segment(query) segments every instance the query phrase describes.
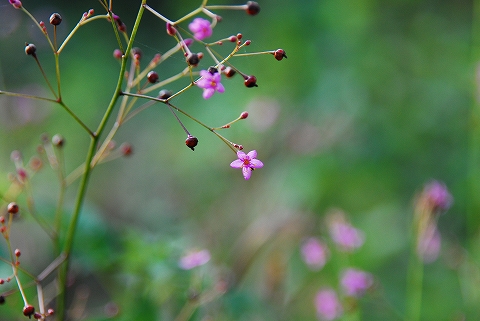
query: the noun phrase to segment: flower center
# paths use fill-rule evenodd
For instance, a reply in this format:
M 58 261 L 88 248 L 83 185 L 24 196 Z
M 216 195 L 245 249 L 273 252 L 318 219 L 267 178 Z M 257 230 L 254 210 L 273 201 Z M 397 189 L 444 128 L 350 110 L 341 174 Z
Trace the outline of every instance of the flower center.
M 211 86 L 211 87 L 215 88 L 217 86 L 216 82 L 212 80 L 210 84 Z

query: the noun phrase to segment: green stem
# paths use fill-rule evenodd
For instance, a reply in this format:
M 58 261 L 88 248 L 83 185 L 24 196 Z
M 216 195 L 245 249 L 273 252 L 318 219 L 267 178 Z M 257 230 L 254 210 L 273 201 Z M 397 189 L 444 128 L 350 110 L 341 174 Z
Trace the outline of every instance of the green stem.
M 66 235 L 66 239 L 64 244 L 63 253 L 65 256 L 65 261 L 59 270 L 59 278 L 58 282 L 59 288 L 59 294 L 57 300 L 57 309 L 56 313 L 58 320 L 64 320 L 66 311 L 66 295 L 67 275 L 74 238 L 80 213 L 84 202 L 88 184 L 92 169 L 90 165 L 95 153 L 99 138 L 104 130 L 108 120 L 112 114 L 114 107 L 120 95 L 127 61 L 144 11 L 143 5 L 147 2 L 143 0 L 138 12 L 127 49 L 123 58 L 115 91 L 104 115 L 97 129 L 96 133 L 92 136 L 85 163 L 85 168 L 79 188 L 73 212 Z

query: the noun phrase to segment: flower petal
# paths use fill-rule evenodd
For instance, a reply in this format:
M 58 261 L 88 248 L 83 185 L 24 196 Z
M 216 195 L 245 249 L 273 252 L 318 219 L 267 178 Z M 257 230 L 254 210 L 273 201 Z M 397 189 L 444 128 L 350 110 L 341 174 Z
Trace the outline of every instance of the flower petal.
M 246 157 L 247 155 L 242 151 L 237 151 L 237 157 L 241 160 L 243 161 Z
M 222 93 L 226 90 L 225 89 L 224 86 L 220 83 L 218 81 L 216 88 L 215 88 L 217 92 Z
M 243 167 L 242 170 L 243 175 L 246 181 L 247 180 L 251 177 L 251 172 L 252 172 L 251 168 L 247 167 Z
M 233 168 L 242 168 L 243 165 L 243 161 L 239 159 L 236 160 L 232 161 L 234 162 L 231 162 L 230 166 Z
M 204 88 L 203 97 L 205 99 L 209 99 L 214 93 L 214 89 L 210 88 L 206 88 L 205 90 Z
M 255 168 L 262 168 L 264 166 L 263 162 L 262 162 L 259 160 L 255 159 L 251 159 L 250 162 L 250 167 Z
M 254 150 L 250 151 L 247 155 L 251 158 L 249 159 L 255 159 L 257 157 L 257 153 L 256 150 Z

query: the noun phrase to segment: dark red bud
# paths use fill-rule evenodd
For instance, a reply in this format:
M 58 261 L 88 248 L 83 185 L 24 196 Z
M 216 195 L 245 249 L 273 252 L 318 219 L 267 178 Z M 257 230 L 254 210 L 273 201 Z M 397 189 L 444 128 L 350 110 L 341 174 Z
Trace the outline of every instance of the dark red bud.
M 33 314 L 33 318 L 38 320 L 39 319 L 43 318 L 41 317 L 43 316 L 39 313 L 37 312 Z
M 14 214 L 18 213 L 19 209 L 19 207 L 16 202 L 12 202 L 8 204 L 7 209 L 8 213 L 13 214 Z
M 283 59 L 283 58 L 287 58 L 287 56 L 284 50 L 282 49 L 278 49 L 273 53 L 276 60 L 277 59 L 279 61 Z
M 236 37 L 237 37 L 238 40 L 241 40 L 243 36 L 241 33 L 238 33 Z
M 246 40 L 245 42 L 245 46 L 249 46 L 251 44 L 251 40 Z
M 256 83 L 257 80 L 255 76 L 252 75 L 250 76 L 245 77 L 245 81 L 244 82 L 245 86 L 249 88 L 254 87 L 258 87 L 258 85 Z
M 240 118 L 241 119 L 246 119 L 248 116 L 249 115 L 248 112 L 245 111 L 241 113 Z
M 113 53 L 113 57 L 116 59 L 120 60 L 123 56 L 123 54 L 121 50 L 119 49 L 115 49 Z
M 148 82 L 152 83 L 152 84 L 157 82 L 159 78 L 158 73 L 155 71 L 150 71 L 147 75 Z
M 21 1 L 17 0 L 9 0 L 9 2 L 15 9 L 19 9 L 23 6 L 22 5 Z
M 29 317 L 30 318 L 35 312 L 35 308 L 31 305 L 26 305 L 23 309 L 23 313 L 24 315 Z
M 26 43 L 25 46 L 25 52 L 28 56 L 29 55 L 35 56 L 36 48 L 37 47 L 33 44 L 30 44 Z
M 246 5 L 247 7 L 246 12 L 247 10 L 247 14 L 251 15 L 255 15 L 259 13 L 260 11 L 260 7 L 258 3 L 254 1 L 248 1 Z
M 173 36 L 176 34 L 176 29 L 172 24 L 168 23 L 166 25 L 166 30 L 168 35 Z
M 132 54 L 136 60 L 140 60 L 142 57 L 142 52 L 140 48 L 136 47 L 133 47 L 131 53 L 132 51 Z
M 48 315 L 53 315 L 55 313 L 54 309 L 51 308 L 47 310 Z
M 14 253 L 16 257 L 20 257 L 21 255 L 21 251 L 18 249 L 17 248 L 14 252 Z
M 194 147 L 196 147 L 198 143 L 198 139 L 194 136 L 190 135 L 188 135 L 186 140 L 185 142 L 186 146 L 190 148 L 193 152 L 194 151 Z
M 235 36 L 231 36 L 228 38 L 230 42 L 236 42 L 237 41 L 237 37 Z
M 233 68 L 229 67 L 226 67 L 223 72 L 227 78 L 231 78 L 232 77 L 236 74 L 236 72 Z
M 52 25 L 56 26 L 60 25 L 62 21 L 62 17 L 57 13 L 53 13 L 50 17 L 49 21 Z

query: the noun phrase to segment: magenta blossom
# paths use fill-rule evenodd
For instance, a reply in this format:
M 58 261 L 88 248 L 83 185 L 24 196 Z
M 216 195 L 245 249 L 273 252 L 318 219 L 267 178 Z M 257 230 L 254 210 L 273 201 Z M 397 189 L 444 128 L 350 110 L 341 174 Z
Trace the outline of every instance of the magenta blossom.
M 328 249 L 324 243 L 314 237 L 311 237 L 305 241 L 301 248 L 302 257 L 304 261 L 310 269 L 315 270 L 319 270 L 323 268 L 327 261 L 328 257 Z
M 365 291 L 373 285 L 373 278 L 371 274 L 357 269 L 350 268 L 343 272 L 341 279 L 341 284 L 344 291 L 346 295 L 351 296 L 358 297 L 364 294 Z
M 425 186 L 423 190 L 424 197 L 433 210 L 445 211 L 449 209 L 453 201 L 453 197 L 452 197 L 444 183 L 437 181 L 432 181 Z
M 9 0 L 9 2 L 15 9 L 19 9 L 23 6 L 22 5 L 21 1 L 17 0 Z
M 185 270 L 189 270 L 194 268 L 205 264 L 210 260 L 211 256 L 209 251 L 204 249 L 204 250 L 197 251 L 193 251 L 184 256 L 180 259 L 179 264 L 180 268 L 184 269 Z
M 333 289 L 328 288 L 320 291 L 316 294 L 314 302 L 316 307 L 317 315 L 320 320 L 330 321 L 338 318 L 342 315 L 343 311 L 342 307 L 336 293 Z
M 194 34 L 194 38 L 198 40 L 202 40 L 211 36 L 212 34 L 212 28 L 210 23 L 208 20 L 201 18 L 195 18 L 189 25 L 189 27 L 190 31 Z
M 230 165 L 233 168 L 241 168 L 245 180 L 248 180 L 250 178 L 252 170 L 263 167 L 264 166 L 262 162 L 260 160 L 256 159 L 257 155 L 257 154 L 256 150 L 253 150 L 246 154 L 242 151 L 238 151 L 237 154 L 238 159 L 233 161 Z
M 215 72 L 211 73 L 211 72 L 205 70 L 201 70 L 200 73 L 201 78 L 196 82 L 196 85 L 204 90 L 203 93 L 203 99 L 209 99 L 214 93 L 216 91 L 222 94 L 225 90 L 224 86 L 220 83 L 221 79 L 221 75 L 219 72 Z

